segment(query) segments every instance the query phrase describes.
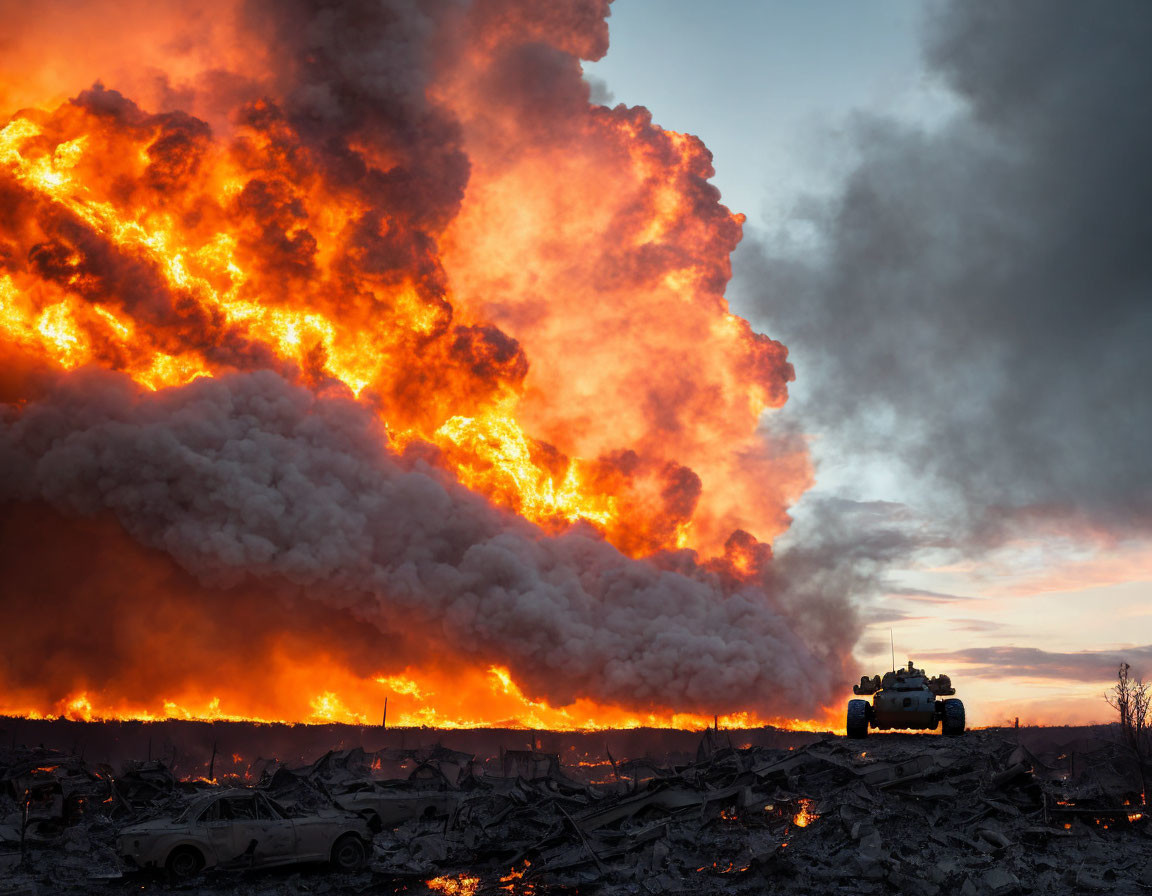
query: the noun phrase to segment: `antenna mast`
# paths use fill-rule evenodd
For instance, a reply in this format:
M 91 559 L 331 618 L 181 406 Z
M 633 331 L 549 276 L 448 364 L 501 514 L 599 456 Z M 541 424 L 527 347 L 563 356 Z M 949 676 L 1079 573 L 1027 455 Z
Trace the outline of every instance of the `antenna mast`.
M 895 672 L 894 649 L 894 639 L 893 630 L 894 629 L 890 628 L 890 642 L 892 661 L 892 669 L 893 673 Z

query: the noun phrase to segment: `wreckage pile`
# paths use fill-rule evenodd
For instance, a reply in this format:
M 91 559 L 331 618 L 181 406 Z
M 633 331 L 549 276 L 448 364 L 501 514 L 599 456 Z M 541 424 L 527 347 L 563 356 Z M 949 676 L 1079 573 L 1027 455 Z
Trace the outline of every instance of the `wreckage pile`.
M 1055 891 L 1143 893 L 1152 881 L 1152 835 L 1145 819 L 1140 774 L 1116 747 L 1101 741 L 1069 746 L 1073 728 L 1062 744 L 1030 751 L 1019 731 L 973 731 L 961 738 L 903 734 L 872 737 L 864 743 L 828 736 L 799 749 L 735 748 L 725 732 L 707 731 L 692 762 L 644 759 L 562 767 L 557 754 L 512 750 L 484 760 L 442 747 L 330 753 L 308 767 L 289 769 L 268 761 L 244 779 L 178 781 L 160 762 L 132 763 L 120 773 L 47 751 L 0 750 L 0 893 L 117 892 L 164 885 L 126 867 L 114 853 L 115 833 L 128 822 L 173 816 L 196 794 L 219 787 L 254 786 L 291 812 L 306 813 L 336 806 L 368 818 L 375 833 L 370 865 L 357 874 L 339 874 L 322 866 L 294 870 L 292 881 L 311 892 L 580 893 L 830 893 L 1004 894 Z M 234 870 L 203 874 L 190 883 L 199 893 L 282 892 L 285 877 Z

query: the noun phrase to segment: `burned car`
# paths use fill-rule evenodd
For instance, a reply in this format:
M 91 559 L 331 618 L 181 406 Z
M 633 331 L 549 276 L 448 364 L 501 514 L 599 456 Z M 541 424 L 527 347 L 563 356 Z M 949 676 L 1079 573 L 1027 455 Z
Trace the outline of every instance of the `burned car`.
M 412 819 L 451 816 L 464 798 L 460 791 L 423 789 L 400 787 L 388 787 L 377 784 L 373 787 L 343 794 L 335 798 L 338 806 L 363 817 L 374 831 L 394 828 Z
M 116 849 L 122 859 L 140 868 L 164 869 L 173 880 L 185 880 L 208 868 L 249 868 L 318 861 L 330 862 L 339 870 L 349 872 L 359 870 L 367 860 L 372 834 L 363 818 L 338 810 L 326 810 L 294 817 L 262 793 L 241 788 L 199 795 L 175 818 L 154 819 L 121 828 Z

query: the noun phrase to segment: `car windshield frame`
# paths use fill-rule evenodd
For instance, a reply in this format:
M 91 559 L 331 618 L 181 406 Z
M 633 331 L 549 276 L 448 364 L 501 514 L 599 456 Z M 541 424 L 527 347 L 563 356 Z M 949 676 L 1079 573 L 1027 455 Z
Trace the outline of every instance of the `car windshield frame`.
M 291 816 L 287 809 L 265 793 L 257 792 L 258 799 L 262 800 L 270 810 L 275 819 L 284 820 L 289 820 Z
M 213 794 L 211 798 L 198 799 L 191 802 L 176 816 L 175 823 L 186 823 L 197 822 L 201 820 L 204 813 L 212 807 L 219 797 Z
M 175 818 L 175 822 L 182 824 L 203 822 L 206 814 L 210 812 L 217 803 L 224 799 L 239 796 L 252 796 L 256 801 L 258 814 L 266 813 L 271 820 L 287 820 L 292 817 L 287 809 L 265 793 L 255 790 L 241 794 L 234 791 L 208 795 L 192 800 Z
M 284 809 L 272 799 L 264 793 L 256 792 L 257 804 L 265 809 L 273 820 L 283 820 L 288 817 Z

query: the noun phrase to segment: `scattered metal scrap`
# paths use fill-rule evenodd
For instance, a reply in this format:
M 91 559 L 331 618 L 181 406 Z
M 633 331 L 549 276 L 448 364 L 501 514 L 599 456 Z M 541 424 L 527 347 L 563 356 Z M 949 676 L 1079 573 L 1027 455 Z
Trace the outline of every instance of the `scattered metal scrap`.
M 1027 746 L 1018 732 L 976 731 L 961 739 L 893 734 L 861 742 L 829 737 L 799 749 L 735 748 L 723 732 L 709 731 L 692 762 L 644 757 L 610 762 L 611 777 L 594 781 L 597 764 L 561 765 L 558 755 L 537 751 L 504 751 L 486 761 L 438 746 L 419 750 L 340 751 L 296 770 L 265 762 L 251 790 L 265 795 L 287 819 L 349 810 L 371 825 L 374 834 L 369 867 L 347 874 L 321 866 L 307 872 L 309 891 L 488 893 L 844 893 L 1001 894 L 1052 891 L 1145 892 L 1149 875 L 1150 834 L 1138 778 L 1119 749 L 1103 741 L 1075 744 L 1074 762 L 1063 745 Z M 0 750 L 0 896 L 57 892 L 121 892 L 151 886 L 148 878 L 129 873 L 114 849 L 118 834 L 145 829 L 244 781 L 177 780 L 160 762 L 132 763 L 119 774 L 49 751 Z M 197 877 L 200 893 L 271 893 L 241 856 Z M 264 847 L 252 836 L 246 849 L 255 858 Z

